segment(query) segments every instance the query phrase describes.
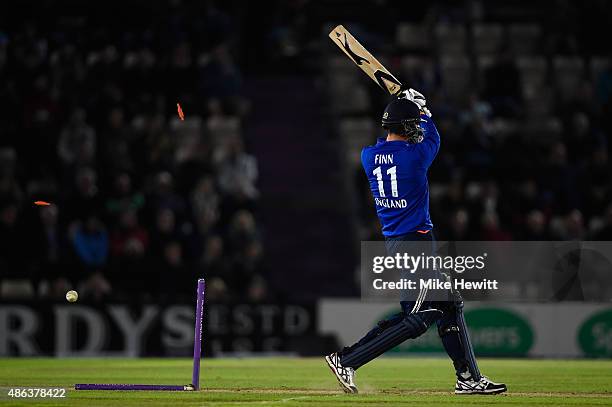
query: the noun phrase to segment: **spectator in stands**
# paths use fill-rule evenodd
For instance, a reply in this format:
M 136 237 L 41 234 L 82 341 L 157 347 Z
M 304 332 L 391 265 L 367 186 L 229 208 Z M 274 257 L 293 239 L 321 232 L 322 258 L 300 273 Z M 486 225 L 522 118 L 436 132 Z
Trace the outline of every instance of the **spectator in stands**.
M 139 225 L 138 219 L 138 215 L 134 209 L 126 209 L 120 215 L 118 227 L 111 233 L 110 242 L 110 252 L 112 256 L 119 258 L 142 258 L 147 250 L 149 241 L 148 233 L 143 227 Z
M 220 186 L 224 192 L 234 197 L 252 200 L 256 199 L 259 194 L 255 185 L 258 175 L 257 161 L 255 157 L 245 152 L 242 140 L 238 138 L 233 138 L 223 147 L 218 149 L 215 153 L 215 161 L 217 165 L 219 174 L 219 182 Z
M 241 77 L 234 63 L 228 48 L 227 44 L 220 44 L 211 52 L 210 59 L 202 67 L 200 73 L 200 86 L 203 91 L 216 98 L 228 100 L 232 100 L 238 95 L 241 82 Z
M 42 10 L 25 26 L 15 26 L 8 35 L 0 34 L 0 132 L 6 136 L 0 152 L 0 234 L 4 243 L 0 248 L 1 284 L 14 269 L 30 280 L 43 275 L 48 281 L 41 285 L 41 295 L 63 296 L 62 290 L 79 287 L 99 299 L 129 291 L 132 277 L 156 269 L 155 262 L 166 265 L 160 279 L 177 267 L 184 269 L 190 279 L 196 276 L 191 261 L 204 257 L 203 263 L 225 277 L 233 272 L 231 256 L 238 254 L 227 248 L 229 222 L 220 222 L 222 207 L 227 221 L 242 208 L 252 209 L 257 196 L 257 162 L 244 148 L 241 123 L 248 104 L 242 96 L 242 76 L 234 60 L 237 42 L 227 40 L 234 31 L 231 17 L 215 7 L 207 7 L 204 29 L 195 29 L 185 15 L 184 32 L 163 32 L 131 27 L 127 38 L 121 25 L 97 26 L 95 35 L 84 31 L 76 37 L 68 26 L 58 27 L 53 42 L 41 27 Z M 38 199 L 49 199 L 56 205 L 39 209 L 40 219 L 28 219 L 24 191 Z M 177 94 L 187 107 L 187 120 L 171 127 L 167 107 L 175 105 Z M 32 265 L 23 268 L 24 258 L 18 232 L 30 237 Z M 160 34 L 172 44 L 169 48 L 156 39 Z M 224 297 L 223 280 L 217 291 Z M 182 140 L 176 129 L 187 131 Z M 178 289 L 191 294 L 192 286 Z M 200 247 L 207 247 L 206 255 L 199 254 Z M 209 106 L 208 112 L 196 107 Z
M 222 279 L 227 278 L 230 272 L 231 266 L 224 254 L 224 243 L 222 238 L 217 235 L 212 235 L 206 239 L 199 262 L 200 274 L 209 277 L 217 277 Z
M 104 226 L 98 217 L 92 214 L 87 217 L 84 221 L 78 221 L 71 226 L 71 234 L 70 232 L 71 241 L 79 263 L 82 267 L 82 272 L 91 272 L 101 270 L 107 263 L 109 251 L 109 242 L 108 235 Z
M 105 131 L 102 132 L 99 142 L 100 148 L 99 155 L 101 158 L 101 164 L 111 173 L 125 172 L 134 170 L 134 163 L 132 157 L 132 150 L 135 137 L 130 126 L 125 124 L 124 112 L 122 108 L 118 107 L 113 107 L 109 112 Z
M 33 266 L 36 271 L 34 275 L 36 276 L 37 280 L 55 281 L 69 276 L 67 253 L 69 249 L 69 244 L 66 238 L 64 230 L 60 226 L 59 222 L 58 207 L 55 205 L 41 207 L 38 212 L 40 221 L 38 226 L 32 236 L 34 242 L 33 253 L 34 257 L 33 262 Z
M 193 282 L 195 277 L 195 272 L 193 272 L 184 259 L 183 248 L 179 241 L 169 241 L 163 247 L 161 260 L 158 265 L 158 270 L 157 274 L 159 287 L 159 292 L 163 295 L 171 298 L 175 296 L 179 293 L 184 293 L 193 288 Z
M 100 216 L 102 211 L 101 209 L 103 204 L 98 185 L 98 179 L 96 171 L 89 167 L 83 167 L 76 171 L 75 189 L 72 195 L 63 205 L 66 210 L 66 214 L 76 219 L 82 220 L 92 214 Z
M 265 302 L 270 300 L 270 298 L 267 281 L 260 275 L 255 275 L 251 280 L 247 290 L 247 294 L 246 296 L 250 302 L 260 303 Z
M 127 210 L 139 210 L 144 206 L 145 200 L 143 194 L 138 191 L 134 191 L 132 185 L 132 179 L 128 173 L 121 173 L 114 179 L 114 190 L 109 198 L 106 202 L 106 210 L 111 215 L 115 215 Z
M 219 205 L 221 200 L 215 188 L 213 178 L 210 176 L 205 176 L 200 179 L 192 193 L 191 202 L 194 217 L 199 233 L 205 236 L 212 230 L 219 217 Z
M 490 211 L 482 215 L 481 224 L 481 233 L 480 240 L 487 241 L 505 241 L 512 240 L 512 236 L 501 228 L 500 225 L 499 218 L 496 212 Z
M 216 277 L 212 277 L 207 281 L 206 294 L 207 301 L 209 300 L 213 302 L 225 302 L 230 300 L 231 298 L 227 285 L 221 278 Z
M 550 234 L 548 233 L 546 219 L 543 213 L 539 210 L 533 209 L 535 210 L 530 211 L 526 218 L 524 235 L 522 236 L 522 240 L 529 241 L 546 241 L 550 240 Z
M 586 236 L 586 232 L 583 215 L 579 210 L 573 209 L 563 216 L 555 219 L 551 224 L 551 229 L 553 240 L 583 240 Z
M 172 211 L 176 215 L 181 216 L 185 215 L 186 207 L 185 199 L 174 191 L 174 177 L 170 172 L 164 171 L 156 174 L 154 188 L 151 195 L 148 200 L 150 205 L 154 208 L 164 208 Z
M 75 165 L 82 166 L 93 165 L 96 153 L 96 133 L 94 129 L 86 123 L 86 112 L 82 109 L 78 109 L 74 111 L 70 120 L 66 127 L 62 130 L 57 148 L 58 154 L 63 164 L 69 168 Z
M 540 195 L 541 192 L 535 179 L 530 177 L 519 182 L 516 188 L 517 190 L 514 195 L 514 199 L 512 206 L 517 214 L 520 216 L 524 216 L 533 211 L 544 209 L 545 205 L 541 196 Z
M 217 145 L 222 145 L 225 141 L 240 138 L 240 117 L 226 114 L 223 110 L 222 102 L 218 99 L 210 99 L 207 105 L 208 115 L 206 123 L 206 129 L 212 141 Z
M 216 164 L 220 188 L 221 192 L 225 194 L 227 199 L 226 204 L 230 211 L 236 209 L 245 208 L 252 209 L 255 202 L 259 195 L 259 193 L 255 185 L 258 177 L 258 169 L 255 157 L 245 152 L 242 140 L 235 138 L 228 141 L 225 146 L 218 148 L 214 155 L 214 159 Z
M 253 217 L 252 213 L 246 210 L 241 210 L 235 214 L 231 222 L 227 235 L 227 239 L 230 249 L 234 252 L 241 250 L 248 244 L 259 240 L 259 235 L 254 217 Z
M 468 212 L 465 209 L 461 208 L 455 211 L 451 218 L 450 229 L 449 235 L 447 240 L 461 241 L 464 240 L 471 240 L 472 236 L 470 232 L 470 220 Z
M 159 252 L 166 243 L 173 240 L 179 240 L 179 231 L 176 224 L 176 217 L 173 211 L 167 208 L 162 208 L 156 214 L 155 223 L 152 235 L 152 246 L 153 252 Z

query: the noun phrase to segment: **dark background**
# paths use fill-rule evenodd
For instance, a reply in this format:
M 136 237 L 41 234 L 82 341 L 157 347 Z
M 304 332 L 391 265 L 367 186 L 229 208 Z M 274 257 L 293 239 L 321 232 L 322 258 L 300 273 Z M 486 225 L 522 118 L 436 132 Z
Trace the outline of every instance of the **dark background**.
M 612 239 L 610 146 L 612 77 L 609 42 L 612 7 L 607 1 L 459 1 L 437 2 L 378 1 L 174 1 L 144 2 L 21 1 L 4 4 L 0 16 L 0 299 L 61 299 L 69 288 L 76 288 L 85 300 L 190 298 L 197 277 L 206 276 L 210 301 L 272 302 L 309 301 L 325 296 L 356 296 L 359 240 L 380 240 L 378 225 L 358 158 L 360 148 L 382 134 L 377 122 L 388 97 L 330 42 L 326 35 L 335 24 L 344 24 L 391 72 L 426 95 L 442 137 L 441 151 L 430 172 L 432 217 L 440 239 L 487 240 Z M 187 120 L 178 121 L 176 103 L 181 103 Z M 50 200 L 52 207 L 34 207 L 33 200 Z

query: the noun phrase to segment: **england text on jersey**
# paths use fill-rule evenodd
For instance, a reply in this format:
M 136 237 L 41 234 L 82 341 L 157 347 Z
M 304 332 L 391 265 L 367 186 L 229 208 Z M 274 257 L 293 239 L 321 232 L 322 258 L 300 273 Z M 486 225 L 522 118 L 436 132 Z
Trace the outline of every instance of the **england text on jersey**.
M 387 237 L 395 237 L 418 231 L 427 231 L 433 228 L 429 211 L 429 193 L 427 172 L 437 153 L 440 145 L 440 136 L 431 118 L 426 115 L 421 115 L 421 125 L 424 135 L 422 142 L 413 144 L 405 141 L 388 141 L 384 138 L 380 138 L 376 144 L 363 149 L 361 157 L 363 167 L 367 176 L 379 219 L 381 223 L 383 235 Z

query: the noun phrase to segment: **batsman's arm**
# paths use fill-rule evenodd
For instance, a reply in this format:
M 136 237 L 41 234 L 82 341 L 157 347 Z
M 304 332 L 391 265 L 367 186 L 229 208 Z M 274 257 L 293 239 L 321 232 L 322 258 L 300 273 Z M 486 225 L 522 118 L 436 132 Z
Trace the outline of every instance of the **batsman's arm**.
M 440 144 L 440 135 L 431 117 L 424 113 L 421 113 L 421 122 L 420 124 L 424 132 L 424 137 L 422 142 L 416 145 L 423 158 L 425 164 L 428 168 L 435 158 L 439 150 Z

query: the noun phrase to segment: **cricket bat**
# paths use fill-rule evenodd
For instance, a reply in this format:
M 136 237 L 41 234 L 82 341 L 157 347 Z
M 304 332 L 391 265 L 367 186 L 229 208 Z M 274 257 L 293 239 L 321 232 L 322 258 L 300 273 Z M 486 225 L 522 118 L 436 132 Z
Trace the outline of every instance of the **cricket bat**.
M 392 96 L 400 92 L 402 85 L 400 81 L 394 76 L 369 52 L 365 49 L 345 27 L 338 25 L 328 35 L 334 43 L 358 66 L 373 80 L 382 88 L 389 92 Z

